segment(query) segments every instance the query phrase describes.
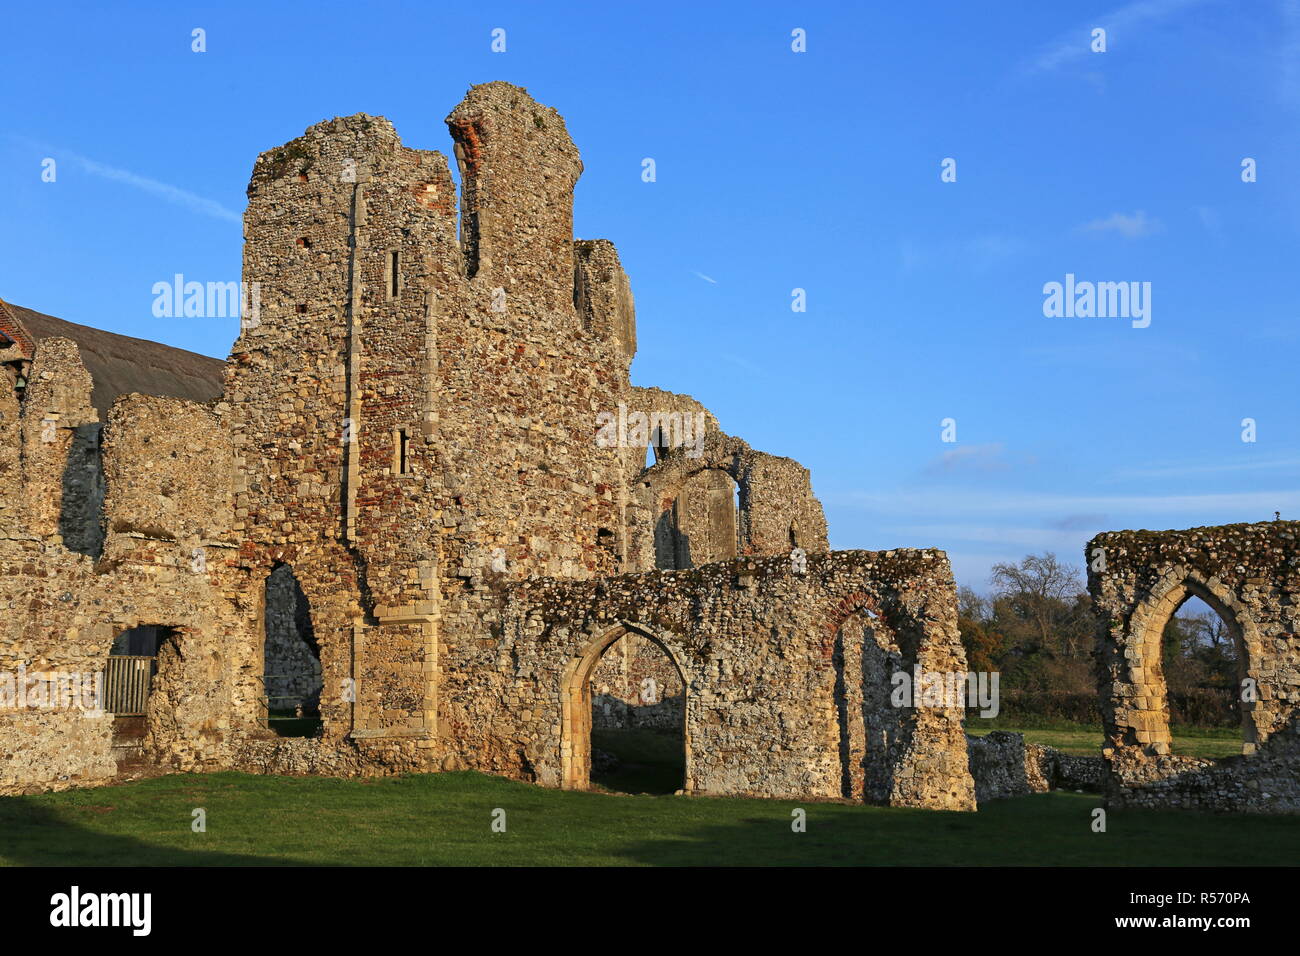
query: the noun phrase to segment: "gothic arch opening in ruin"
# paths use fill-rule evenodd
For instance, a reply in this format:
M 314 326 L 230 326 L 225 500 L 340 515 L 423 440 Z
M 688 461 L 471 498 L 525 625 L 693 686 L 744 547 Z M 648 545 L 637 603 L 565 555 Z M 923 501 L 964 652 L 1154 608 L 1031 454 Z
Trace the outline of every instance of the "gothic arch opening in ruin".
M 1244 752 L 1251 753 L 1259 741 L 1252 696 L 1240 694 L 1243 682 L 1252 676 L 1252 663 L 1259 659 L 1258 639 L 1252 623 L 1231 592 L 1208 583 L 1195 573 L 1182 573 L 1168 577 L 1134 612 L 1129 626 L 1137 656 L 1130 659 L 1129 674 L 1133 689 L 1134 713 L 1130 716 L 1132 740 L 1126 742 L 1146 744 L 1154 754 L 1172 753 L 1172 740 L 1168 683 L 1166 679 L 1165 635 L 1167 626 L 1181 608 L 1194 597 L 1205 603 L 1224 624 L 1236 653 L 1238 701 Z
M 263 636 L 263 712 L 267 726 L 282 736 L 316 736 L 321 729 L 320 698 L 323 685 L 319 648 L 314 632 L 310 603 L 291 567 L 278 562 L 267 577 L 264 588 Z
M 654 536 L 656 567 L 663 569 L 687 569 L 737 556 L 740 550 L 741 510 L 744 490 L 728 471 L 717 468 L 703 468 L 688 475 L 678 487 L 669 507 L 660 514 Z
M 561 689 L 561 786 L 565 789 L 590 789 L 592 784 L 593 724 L 598 721 L 607 729 L 623 729 L 653 733 L 660 729 L 666 731 L 659 758 L 675 740 L 682 756 L 676 789 L 690 789 L 691 772 L 687 709 L 687 682 L 674 652 L 661 638 L 632 624 L 621 624 L 590 643 L 566 668 Z M 628 780 L 661 780 L 665 768 L 662 764 L 643 775 L 628 773 Z M 672 792 L 666 785 L 653 786 L 655 790 Z M 624 664 L 627 668 L 627 680 L 620 680 Z M 606 662 L 611 650 L 615 656 Z

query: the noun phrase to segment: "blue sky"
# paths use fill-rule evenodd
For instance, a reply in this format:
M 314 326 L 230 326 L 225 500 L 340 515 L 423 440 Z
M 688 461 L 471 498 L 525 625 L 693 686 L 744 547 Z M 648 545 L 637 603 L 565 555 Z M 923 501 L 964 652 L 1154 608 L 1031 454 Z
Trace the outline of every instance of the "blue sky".
M 18 5 L 8 10 L 0 162 L 0 297 L 71 320 L 224 357 L 237 332 L 235 319 L 154 319 L 152 285 L 180 273 L 203 282 L 238 279 L 244 190 L 255 156 L 324 118 L 364 111 L 389 117 L 410 147 L 450 149 L 443 120 L 470 84 L 503 78 L 563 113 L 586 164 L 576 195 L 576 235 L 615 241 L 638 300 L 639 346 L 633 381 L 693 394 L 756 448 L 796 458 L 810 468 L 837 548 L 944 547 L 960 582 L 984 590 L 990 564 L 1052 549 L 1081 564 L 1083 544 L 1094 532 L 1300 517 L 1300 419 L 1295 387 L 1300 305 L 1295 279 L 1300 206 L 1300 3 L 1217 0 L 981 4 L 558 4 L 287 3 Z M 1151 282 L 1151 325 L 1135 329 L 1127 318 L 1045 318 L 1043 286 L 1070 273 L 1082 280 Z M 956 159 L 957 182 L 940 182 L 941 160 Z M 206 30 L 207 53 L 190 52 L 193 28 Z M 41 182 L 43 158 L 58 160 L 57 181 Z M 506 30 L 506 53 L 490 51 L 492 29 Z M 1258 181 L 1242 183 L 1243 158 L 1257 161 Z M 807 312 L 791 311 L 792 289 L 806 289 Z M 1091 52 L 1093 28 L 1106 28 L 1106 52 Z M 644 157 L 656 159 L 657 182 L 641 181 Z M 793 29 L 806 30 L 807 52 L 791 51 Z M 956 420 L 956 443 L 941 441 L 943 419 Z M 1242 442 L 1242 419 L 1256 420 L 1256 442 Z

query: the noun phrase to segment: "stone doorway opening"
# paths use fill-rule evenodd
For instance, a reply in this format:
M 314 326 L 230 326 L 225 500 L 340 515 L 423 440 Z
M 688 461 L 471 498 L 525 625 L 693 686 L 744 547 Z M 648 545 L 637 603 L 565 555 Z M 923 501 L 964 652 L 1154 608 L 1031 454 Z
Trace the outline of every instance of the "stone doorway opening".
M 673 655 L 658 639 L 633 628 L 621 627 L 592 644 L 570 670 L 563 702 L 562 740 L 563 786 L 567 789 L 594 789 L 614 792 L 663 794 L 689 789 L 688 753 L 686 730 L 686 683 Z
M 174 645 L 178 632 L 174 627 L 155 625 L 139 625 L 122 631 L 114 638 L 105 667 L 103 689 L 103 709 L 113 715 L 112 751 L 120 774 L 144 763 L 143 747 L 148 727 L 149 704 L 158 670 L 159 653 L 166 646 Z
M 265 582 L 263 623 L 264 631 L 263 707 L 267 727 L 282 737 L 316 737 L 322 732 L 320 701 L 323 685 L 319 646 L 314 633 L 310 603 L 291 567 L 281 562 L 274 567 Z

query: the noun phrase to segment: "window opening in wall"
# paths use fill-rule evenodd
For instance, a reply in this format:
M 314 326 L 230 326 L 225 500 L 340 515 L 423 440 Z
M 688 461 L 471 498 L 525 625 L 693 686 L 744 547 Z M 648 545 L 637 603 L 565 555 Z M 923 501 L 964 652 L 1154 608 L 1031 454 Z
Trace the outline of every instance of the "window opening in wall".
M 175 634 L 174 628 L 151 625 L 142 625 L 122 631 L 114 640 L 106 665 L 103 690 L 105 710 L 117 717 L 144 717 L 156 670 L 158 652 L 163 643 Z
M 399 290 L 400 264 L 400 253 L 396 250 L 390 251 L 389 274 L 389 297 L 393 298 L 397 297 Z
M 738 555 L 743 553 L 741 518 L 741 492 L 739 484 L 732 481 L 732 514 L 731 519 L 733 523 L 734 546 L 733 555 Z
M 411 467 L 409 443 L 410 434 L 408 428 L 402 427 L 394 430 L 394 461 L 393 465 L 395 473 L 404 475 L 411 473 Z
M 62 475 L 59 520 L 59 533 L 67 550 L 97 558 L 102 554 L 103 538 L 103 518 L 102 507 L 105 490 L 101 442 L 102 425 L 96 422 L 76 426 L 71 429 L 72 437 Z

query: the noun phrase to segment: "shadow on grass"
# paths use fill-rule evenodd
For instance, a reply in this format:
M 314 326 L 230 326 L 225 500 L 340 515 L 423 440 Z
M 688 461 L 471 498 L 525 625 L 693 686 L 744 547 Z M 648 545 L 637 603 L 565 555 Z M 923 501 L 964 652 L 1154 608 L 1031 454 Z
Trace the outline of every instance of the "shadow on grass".
M 1052 793 L 992 802 L 971 813 L 823 804 L 777 804 L 792 809 L 800 805 L 807 813 L 806 831 L 795 833 L 775 805 L 770 815 L 758 816 L 751 812 L 728 822 L 703 822 L 687 830 L 623 844 L 616 854 L 630 862 L 645 865 L 913 866 L 1016 867 L 1122 867 L 1291 866 L 1300 850 L 1300 827 L 1294 817 L 1219 815 L 1182 811 L 1109 810 L 1105 833 L 1092 830 L 1093 810 L 1103 802 L 1095 795 Z
M 0 799 L 0 862 L 13 865 L 140 866 L 466 866 L 672 865 L 676 866 L 847 865 L 890 866 L 1160 866 L 1291 865 L 1300 855 L 1300 822 L 1294 817 L 1233 816 L 1171 811 L 1114 810 L 1107 815 L 1107 833 L 1092 832 L 1092 812 L 1102 802 L 1095 796 L 1055 793 L 991 802 L 975 813 L 730 798 L 607 795 L 553 790 L 471 772 L 356 779 L 257 776 L 225 772 L 207 775 L 176 775 L 103 788 Z M 192 808 L 207 808 L 208 833 L 190 832 Z M 792 831 L 794 809 L 807 811 L 806 832 Z M 506 811 L 508 830 L 499 833 L 491 827 L 498 809 Z
M 19 798 L 11 798 L 0 803 L 0 861 L 8 865 L 27 866 L 146 866 L 169 867 L 214 866 L 292 866 L 309 864 L 293 859 L 246 855 L 203 849 L 188 850 L 151 843 L 136 837 L 99 831 L 76 823 L 66 813 Z M 202 839 L 203 834 L 195 834 L 195 839 Z

